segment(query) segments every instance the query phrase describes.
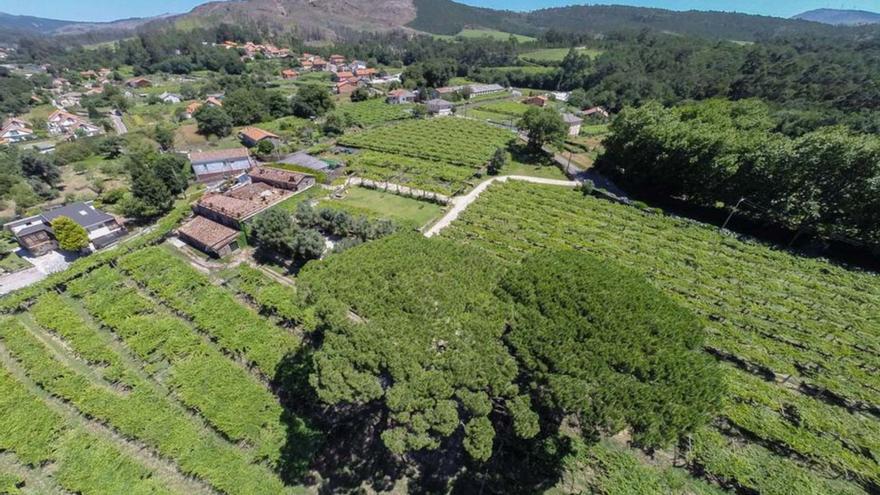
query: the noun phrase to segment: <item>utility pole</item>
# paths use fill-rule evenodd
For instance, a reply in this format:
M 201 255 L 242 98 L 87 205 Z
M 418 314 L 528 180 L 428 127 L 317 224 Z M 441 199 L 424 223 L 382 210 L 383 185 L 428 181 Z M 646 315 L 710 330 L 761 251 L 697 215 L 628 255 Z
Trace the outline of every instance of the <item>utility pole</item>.
M 743 202 L 744 202 L 746 198 L 742 196 L 736 204 L 727 218 L 721 228 L 722 231 L 725 230 L 728 224 L 732 218 L 734 214 L 738 211 L 738 209 Z

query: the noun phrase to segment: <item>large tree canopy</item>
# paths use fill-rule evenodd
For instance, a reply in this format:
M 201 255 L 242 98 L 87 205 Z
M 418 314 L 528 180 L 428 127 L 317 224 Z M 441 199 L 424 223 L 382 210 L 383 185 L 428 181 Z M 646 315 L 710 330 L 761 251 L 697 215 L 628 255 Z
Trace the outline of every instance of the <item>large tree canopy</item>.
M 509 410 L 511 401 L 528 406 L 528 398 L 519 396 L 516 363 L 501 340 L 504 318 L 492 290 L 501 272 L 497 264 L 472 249 L 441 239 L 427 240 L 418 235 L 394 236 L 354 248 L 323 263 L 306 267 L 299 277 L 317 303 L 325 308 L 325 340 L 315 355 L 315 371 L 311 380 L 321 399 L 330 404 L 350 403 L 363 405 L 377 400 L 388 413 L 388 423 L 382 437 L 389 449 L 396 453 L 435 448 L 457 431 L 464 431 L 464 447 L 475 459 L 484 460 L 490 456 L 495 432 L 488 417 L 496 407 Z M 522 436 L 534 435 L 534 414 L 520 413 Z M 350 308 L 359 318 L 353 319 L 345 313 Z M 343 305 L 329 310 L 338 300 Z
M 707 422 L 719 403 L 721 394 L 720 374 L 715 363 L 701 348 L 703 334 L 698 318 L 679 306 L 637 274 L 617 266 L 574 251 L 550 251 L 532 256 L 510 271 L 500 284 L 499 293 L 512 307 L 507 340 L 512 346 L 530 385 L 541 405 L 564 414 L 576 414 L 583 429 L 615 432 L 627 427 L 631 428 L 635 442 L 646 447 L 659 447 L 674 441 L 679 435 Z

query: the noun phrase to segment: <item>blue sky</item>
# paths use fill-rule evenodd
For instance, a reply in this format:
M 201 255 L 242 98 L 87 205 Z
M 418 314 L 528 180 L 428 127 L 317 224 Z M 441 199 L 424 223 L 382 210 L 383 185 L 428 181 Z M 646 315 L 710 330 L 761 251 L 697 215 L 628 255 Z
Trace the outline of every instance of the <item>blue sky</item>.
M 530 10 L 538 8 L 568 5 L 574 3 L 611 3 L 642 6 L 651 6 L 679 10 L 695 9 L 733 11 L 787 17 L 808 10 L 822 7 L 870 10 L 880 12 L 880 0 L 609 0 L 598 2 L 578 2 L 574 0 L 463 0 L 464 3 L 495 8 L 518 10 Z M 60 19 L 91 21 L 104 21 L 130 17 L 152 16 L 164 13 L 182 13 L 204 1 L 200 0 L 0 0 L 0 12 L 30 15 Z

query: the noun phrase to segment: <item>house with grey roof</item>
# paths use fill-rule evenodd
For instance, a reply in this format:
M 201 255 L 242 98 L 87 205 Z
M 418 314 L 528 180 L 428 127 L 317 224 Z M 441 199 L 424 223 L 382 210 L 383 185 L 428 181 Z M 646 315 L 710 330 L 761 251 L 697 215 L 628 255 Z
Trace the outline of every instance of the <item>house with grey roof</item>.
M 454 106 L 451 102 L 441 99 L 432 99 L 425 102 L 428 114 L 436 116 L 446 116 L 451 115 L 453 110 Z
M 301 151 L 285 156 L 279 163 L 302 166 L 316 171 L 323 172 L 328 170 L 332 167 L 326 162 L 316 158 L 303 151 Z
M 584 120 L 570 113 L 564 113 L 562 116 L 565 123 L 568 128 L 568 135 L 574 137 L 579 135 L 583 121 Z
M 215 150 L 204 152 L 192 152 L 189 157 L 197 182 L 204 183 L 219 182 L 229 178 L 237 177 L 245 173 L 254 165 L 247 149 L 243 147 L 224 150 Z
M 99 249 L 110 245 L 127 233 L 126 229 L 115 217 L 95 208 L 91 202 L 78 202 L 49 210 L 34 216 L 7 223 L 4 228 L 15 236 L 20 245 L 36 256 L 40 256 L 58 248 L 58 244 L 54 236 L 51 225 L 53 220 L 63 216 L 69 218 L 86 230 L 92 249 Z

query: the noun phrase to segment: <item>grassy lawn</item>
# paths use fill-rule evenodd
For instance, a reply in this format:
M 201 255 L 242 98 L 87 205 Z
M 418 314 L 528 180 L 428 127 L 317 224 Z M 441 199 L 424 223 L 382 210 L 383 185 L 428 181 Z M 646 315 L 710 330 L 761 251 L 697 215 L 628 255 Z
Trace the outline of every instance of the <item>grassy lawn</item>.
M 187 150 L 212 148 L 217 149 L 229 149 L 241 147 L 242 145 L 237 137 L 238 132 L 240 128 L 235 128 L 230 136 L 219 139 L 213 136 L 207 138 L 197 133 L 197 126 L 194 124 L 188 124 L 178 128 L 175 135 L 175 147 L 179 150 Z
M 504 175 L 517 175 L 562 180 L 567 180 L 565 174 L 555 165 L 539 165 L 520 162 L 513 160 L 500 172 Z
M 278 209 L 292 213 L 295 212 L 299 204 L 314 199 L 326 197 L 329 195 L 329 192 L 319 185 L 315 185 L 307 190 L 293 196 L 285 200 L 272 208 L 273 209 Z
M 561 62 L 569 51 L 569 48 L 552 48 L 550 49 L 543 49 L 521 54 L 519 58 L 539 61 L 544 62 Z M 583 48 L 578 48 L 578 51 L 582 54 L 588 55 L 592 58 L 599 56 L 602 52 L 599 50 Z
M 442 214 L 442 207 L 432 203 L 417 200 L 379 191 L 358 187 L 348 189 L 346 196 L 341 199 L 328 199 L 320 202 L 320 206 L 344 210 L 356 215 L 365 215 L 369 218 L 378 219 L 389 219 L 406 227 L 419 228 L 427 224 Z
M 4 255 L 0 255 L 0 274 L 13 273 L 33 266 L 13 252 L 11 252 Z

